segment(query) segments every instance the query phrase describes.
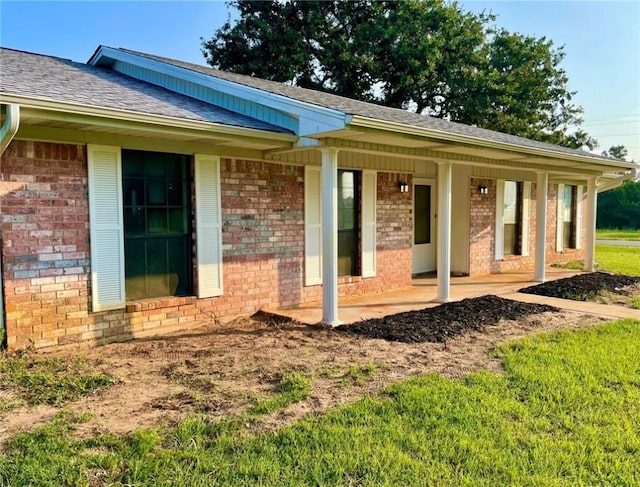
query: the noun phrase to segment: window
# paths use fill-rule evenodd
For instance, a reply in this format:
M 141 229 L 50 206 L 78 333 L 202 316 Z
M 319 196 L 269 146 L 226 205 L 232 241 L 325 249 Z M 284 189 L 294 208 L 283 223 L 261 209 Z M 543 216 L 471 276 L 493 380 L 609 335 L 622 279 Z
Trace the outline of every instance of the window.
M 531 196 L 531 182 L 527 182 L 498 180 L 496 184 L 496 210 L 495 233 L 495 260 L 502 260 L 505 255 L 514 255 L 525 256 L 529 255 L 529 211 Z
M 416 184 L 414 187 L 414 226 L 414 244 L 417 245 L 431 243 L 431 185 L 421 184 Z
M 123 150 L 119 147 L 87 144 L 91 256 L 91 288 L 92 312 L 124 308 L 127 300 L 162 296 L 192 294 L 197 282 L 197 297 L 205 298 L 223 295 L 223 266 L 221 225 L 220 156 L 197 154 L 193 156 L 194 179 L 191 178 L 192 156 L 128 150 Z M 191 190 L 192 181 L 195 185 L 195 256 L 192 255 L 191 228 L 192 223 Z M 196 263 L 197 273 L 191 273 Z
M 503 251 L 504 255 L 519 255 L 521 252 L 521 233 L 522 211 L 522 182 L 506 181 L 504 183 L 503 218 Z
M 376 277 L 376 238 L 377 172 L 372 170 L 355 171 L 338 170 L 338 275 L 360 275 L 364 278 Z M 305 166 L 305 265 L 305 286 L 322 284 L 322 240 L 323 234 L 321 208 L 322 191 L 321 184 L 321 168 L 317 166 Z
M 122 150 L 123 211 L 125 264 L 125 294 L 127 300 L 132 300 L 168 296 L 182 296 L 192 294 L 191 213 L 190 173 L 191 169 L 190 157 L 183 155 L 127 150 Z
M 560 183 L 558 186 L 557 209 L 556 228 L 556 251 L 561 252 L 565 249 L 581 249 L 581 237 L 579 229 L 582 229 L 582 223 L 581 204 L 584 192 L 584 186 L 580 185 L 567 185 Z
M 338 170 L 338 276 L 351 275 L 357 275 L 358 250 L 359 194 L 358 195 L 359 172 L 344 170 Z
M 576 208 L 577 186 L 565 185 L 563 189 L 562 198 L 562 204 L 563 248 L 575 248 L 576 244 Z

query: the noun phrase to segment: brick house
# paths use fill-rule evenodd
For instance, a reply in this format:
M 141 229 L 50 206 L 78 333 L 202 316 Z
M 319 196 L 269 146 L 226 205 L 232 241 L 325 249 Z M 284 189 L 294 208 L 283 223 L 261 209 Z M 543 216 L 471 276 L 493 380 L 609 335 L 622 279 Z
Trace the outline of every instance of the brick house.
M 583 259 L 593 269 L 596 192 L 612 188 L 633 175 L 633 165 L 578 151 L 398 110 L 141 53 L 101 46 L 86 64 L 8 49 L 0 49 L 2 124 L 0 195 L 2 222 L 0 323 L 9 349 L 121 340 L 193 327 L 205 321 L 322 300 L 324 323 L 338 323 L 338 296 L 383 292 L 411 285 L 412 274 L 437 270 L 438 296 L 442 302 L 449 300 L 450 274 L 475 275 L 531 268 L 532 279 L 543 280 L 548 263 Z

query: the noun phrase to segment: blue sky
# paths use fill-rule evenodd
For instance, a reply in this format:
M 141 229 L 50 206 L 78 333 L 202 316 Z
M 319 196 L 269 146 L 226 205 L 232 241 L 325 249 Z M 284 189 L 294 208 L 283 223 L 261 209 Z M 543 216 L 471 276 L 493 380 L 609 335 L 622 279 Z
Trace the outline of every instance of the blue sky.
M 570 89 L 578 91 L 574 101 L 585 108 L 583 128 L 600 142 L 599 152 L 614 144 L 624 143 L 634 161 L 640 161 L 640 2 L 636 0 L 614 2 L 570 1 L 500 1 L 466 0 L 459 2 L 464 8 L 475 12 L 489 10 L 498 15 L 497 24 L 511 31 L 551 39 L 556 46 L 565 45 L 566 57 L 562 65 L 568 74 Z M 63 57 L 85 62 L 99 44 L 133 49 L 202 64 L 204 60 L 200 51 L 200 37 L 208 38 L 228 19 L 229 11 L 224 2 L 175 2 L 169 1 L 103 2 L 9 1 L 1 0 L 0 5 L 0 45 L 7 47 Z

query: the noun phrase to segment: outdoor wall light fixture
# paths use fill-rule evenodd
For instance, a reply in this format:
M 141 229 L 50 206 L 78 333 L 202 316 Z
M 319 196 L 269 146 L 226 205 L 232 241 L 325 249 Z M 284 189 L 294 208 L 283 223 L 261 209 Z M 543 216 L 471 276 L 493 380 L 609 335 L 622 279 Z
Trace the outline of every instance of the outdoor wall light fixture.
M 483 185 L 479 185 L 481 186 L 478 186 L 478 193 L 481 194 L 488 194 L 488 187 Z
M 399 191 L 405 193 L 409 191 L 409 187 L 408 183 L 404 182 L 399 182 L 398 185 Z

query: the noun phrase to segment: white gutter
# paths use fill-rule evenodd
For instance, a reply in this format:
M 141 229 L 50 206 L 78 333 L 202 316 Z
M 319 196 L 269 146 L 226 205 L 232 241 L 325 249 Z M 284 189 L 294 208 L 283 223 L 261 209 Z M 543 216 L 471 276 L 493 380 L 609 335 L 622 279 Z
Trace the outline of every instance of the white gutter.
M 292 134 L 273 132 L 264 130 L 232 126 L 219 123 L 185 119 L 161 115 L 149 114 L 127 110 L 108 108 L 70 102 L 62 102 L 50 99 L 37 97 L 27 97 L 20 95 L 2 93 L 3 100 L 12 103 L 18 103 L 25 108 L 42 109 L 70 114 L 102 117 L 129 122 L 137 122 L 191 130 L 210 131 L 231 135 L 246 136 L 291 143 L 295 143 L 299 137 Z
M 0 129 L 0 156 L 2 155 L 13 139 L 19 127 L 20 111 L 20 106 L 16 104 L 6 104 L 6 118 L 4 123 Z M 4 289 L 2 277 L 3 272 L 2 257 L 2 237 L 0 233 L 0 335 L 4 335 L 3 331 L 5 330 L 4 293 Z M 1 166 L 0 168 L 0 178 L 2 177 Z M 0 347 L 4 344 L 0 342 Z
M 614 179 L 609 179 L 608 181 L 598 184 L 597 188 L 597 192 L 600 193 L 619 187 L 625 181 L 640 177 L 640 168 L 635 168 L 628 173 L 624 175 Z
M 19 127 L 20 109 L 20 105 L 11 103 L 6 105 L 6 119 L 0 130 L 0 155 L 3 154 L 15 135 Z
M 349 124 L 355 127 L 363 127 L 425 137 L 429 137 L 452 142 L 480 145 L 484 147 L 513 151 L 544 157 L 552 157 L 559 159 L 625 169 L 631 169 L 633 174 L 636 164 L 623 161 L 611 160 L 586 155 L 572 154 L 546 149 L 524 146 L 512 143 L 489 140 L 479 137 L 452 133 L 440 130 L 422 127 L 417 127 L 395 122 L 383 121 L 360 116 L 354 116 Z

